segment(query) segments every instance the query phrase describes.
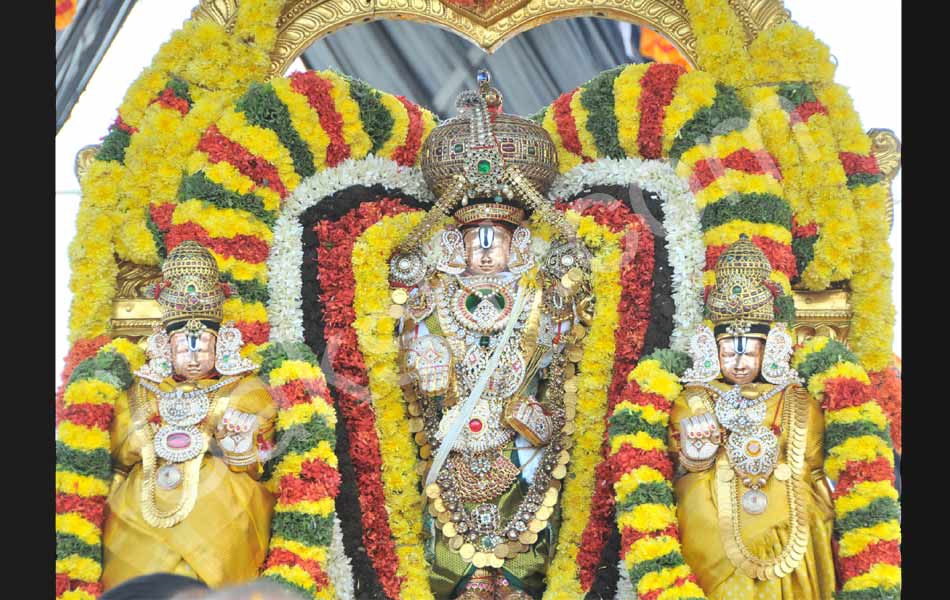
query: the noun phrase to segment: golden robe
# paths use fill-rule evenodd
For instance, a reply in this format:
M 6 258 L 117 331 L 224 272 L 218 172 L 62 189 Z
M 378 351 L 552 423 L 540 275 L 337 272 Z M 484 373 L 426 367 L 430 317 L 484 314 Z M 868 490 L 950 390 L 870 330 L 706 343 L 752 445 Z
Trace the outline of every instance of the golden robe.
M 113 463 L 116 473 L 108 500 L 108 510 L 103 534 L 104 556 L 103 585 L 108 589 L 137 576 L 158 572 L 169 572 L 195 577 L 214 587 L 256 579 L 267 551 L 274 498 L 250 473 L 232 469 L 219 457 L 212 454 L 213 440 L 201 461 L 195 507 L 181 522 L 169 528 L 154 528 L 142 516 L 142 483 L 144 477 L 141 452 L 144 444 L 153 444 L 146 432 L 136 427 L 136 419 L 127 400 L 117 404 L 111 434 Z M 249 375 L 216 391 L 206 430 L 212 433 L 227 407 L 259 416 L 261 434 L 266 438 L 272 435 L 276 406 L 262 381 L 256 376 Z M 156 504 L 160 510 L 167 510 L 177 505 L 185 485 L 179 485 L 176 489 L 166 490 L 156 487 Z M 171 391 L 182 384 L 168 377 L 159 387 L 164 391 Z M 157 414 L 157 402 L 153 394 L 147 393 L 152 414 Z M 205 379 L 195 383 L 202 389 L 221 380 Z M 129 394 L 129 399 L 138 390 L 145 392 L 136 382 Z
M 717 462 L 708 470 L 682 475 L 674 484 L 683 555 L 710 600 L 831 600 L 835 587 L 835 574 L 831 542 L 834 514 L 829 488 L 823 469 L 824 415 L 817 401 L 796 385 L 766 400 L 765 426 L 776 425 L 782 428 L 779 438 L 779 463 L 787 461 L 790 431 L 788 411 L 794 411 L 797 403 L 808 403 L 800 408 L 807 416 L 804 461 L 800 490 L 808 541 L 804 556 L 795 570 L 780 579 L 755 580 L 733 564 L 727 553 L 726 544 L 736 546 L 733 533 L 721 523 L 718 497 L 725 485 L 716 474 L 719 469 L 730 469 L 724 448 L 720 447 Z M 737 511 L 741 539 L 753 556 L 765 560 L 778 557 L 789 540 L 790 516 L 786 482 L 778 481 L 773 473 L 761 490 L 768 496 L 767 509 L 760 515 L 747 514 L 740 506 Z M 679 423 L 681 419 L 711 410 L 713 394 L 699 386 L 687 386 L 672 408 L 670 446 L 676 463 L 679 450 Z M 744 397 L 753 398 L 772 389 L 772 384 L 746 384 L 741 391 Z M 730 385 L 717 381 L 710 384 L 725 393 Z M 736 493 L 739 497 L 749 489 L 738 480 Z

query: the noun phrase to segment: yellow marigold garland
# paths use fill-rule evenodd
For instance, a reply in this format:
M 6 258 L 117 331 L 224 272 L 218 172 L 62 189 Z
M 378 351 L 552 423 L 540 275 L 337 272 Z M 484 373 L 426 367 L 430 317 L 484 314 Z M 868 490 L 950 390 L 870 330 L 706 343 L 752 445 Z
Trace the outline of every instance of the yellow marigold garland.
M 398 561 L 397 574 L 402 577 L 401 596 L 405 598 L 423 599 L 432 597 L 428 581 L 427 565 L 423 553 L 422 520 L 424 501 L 419 489 L 419 476 L 415 469 L 417 458 L 414 443 L 405 426 L 409 417 L 399 382 L 397 359 L 396 320 L 388 314 L 389 305 L 388 261 L 393 249 L 423 217 L 422 212 L 410 212 L 384 218 L 366 230 L 354 243 L 353 256 L 355 329 L 366 364 L 373 404 L 376 410 L 376 423 L 382 459 L 382 476 L 392 532 L 396 542 Z

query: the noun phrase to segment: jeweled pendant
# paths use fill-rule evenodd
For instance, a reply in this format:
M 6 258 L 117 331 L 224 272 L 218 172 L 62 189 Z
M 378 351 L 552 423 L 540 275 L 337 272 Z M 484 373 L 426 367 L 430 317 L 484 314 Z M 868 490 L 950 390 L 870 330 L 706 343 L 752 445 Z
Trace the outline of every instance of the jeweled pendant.
M 742 505 L 744 510 L 751 515 L 757 515 L 761 514 L 766 510 L 768 502 L 767 495 L 759 490 L 752 489 L 744 493 L 742 499 Z
M 167 490 L 174 489 L 178 487 L 182 479 L 182 472 L 175 464 L 166 464 L 159 469 L 156 476 L 156 482 L 160 488 Z

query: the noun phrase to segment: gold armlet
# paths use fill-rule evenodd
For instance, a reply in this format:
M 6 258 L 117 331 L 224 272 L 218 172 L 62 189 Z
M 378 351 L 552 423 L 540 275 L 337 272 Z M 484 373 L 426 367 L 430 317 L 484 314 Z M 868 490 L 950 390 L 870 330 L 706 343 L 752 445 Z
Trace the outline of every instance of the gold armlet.
M 688 457 L 680 450 L 678 458 L 680 465 L 689 472 L 698 472 L 710 469 L 716 460 L 716 455 L 714 455 L 708 459 L 702 460 L 696 460 Z

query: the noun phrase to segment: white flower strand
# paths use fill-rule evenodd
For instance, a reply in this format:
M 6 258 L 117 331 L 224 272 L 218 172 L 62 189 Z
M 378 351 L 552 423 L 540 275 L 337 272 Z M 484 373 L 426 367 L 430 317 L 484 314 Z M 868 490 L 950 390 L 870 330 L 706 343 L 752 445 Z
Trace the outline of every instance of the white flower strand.
M 703 270 L 705 261 L 705 247 L 702 237 L 699 212 L 693 196 L 684 180 L 676 175 L 673 168 L 665 162 L 635 158 L 617 159 L 604 158 L 593 162 L 579 165 L 556 179 L 549 194 L 553 198 L 568 198 L 598 185 L 637 185 L 641 188 L 658 194 L 663 204 L 663 224 L 669 261 L 672 268 L 672 298 L 674 302 L 674 327 L 670 341 L 671 349 L 687 351 L 689 338 L 702 321 Z
M 305 211 L 338 191 L 357 185 L 369 187 L 379 184 L 388 189 L 399 190 L 424 202 L 433 202 L 434 198 L 426 186 L 420 170 L 414 167 L 404 167 L 389 159 L 370 155 L 361 160 L 348 159 L 336 167 L 326 169 L 302 181 L 283 205 L 273 231 L 273 240 L 267 263 L 269 300 L 267 308 L 270 327 L 270 340 L 280 342 L 304 342 L 301 268 L 303 261 L 302 236 L 304 230 L 298 219 Z
M 353 600 L 355 596 L 352 568 L 349 557 L 345 553 L 343 542 L 343 535 L 340 521 L 338 515 L 334 514 L 333 533 L 327 565 L 327 574 L 334 586 L 337 600 Z

